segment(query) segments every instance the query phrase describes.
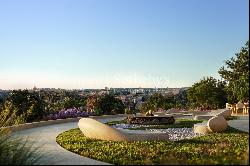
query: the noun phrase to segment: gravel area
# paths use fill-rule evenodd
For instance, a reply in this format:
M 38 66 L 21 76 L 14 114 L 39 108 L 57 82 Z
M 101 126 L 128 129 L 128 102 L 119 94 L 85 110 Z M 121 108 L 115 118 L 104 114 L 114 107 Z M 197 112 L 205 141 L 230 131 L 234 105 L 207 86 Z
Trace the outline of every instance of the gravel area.
M 206 135 L 204 134 L 194 133 L 192 128 L 170 128 L 166 129 L 147 129 L 150 131 L 154 131 L 152 132 L 158 131 L 166 133 L 169 135 L 169 140 L 174 141 L 182 140 L 185 139 L 189 139 L 199 136 Z
M 169 136 L 169 140 L 174 141 L 176 141 L 186 139 L 190 139 L 195 137 L 205 135 L 203 134 L 194 133 L 192 128 L 169 128 L 167 129 L 155 129 L 137 130 L 129 130 L 134 133 L 139 132 L 137 133 L 148 132 L 160 132 L 167 133 Z M 130 132 L 129 131 L 128 129 L 132 128 L 145 127 L 149 127 L 154 125 L 147 125 L 129 124 L 115 124 L 117 125 L 113 125 L 113 127 L 118 129 L 122 129 L 126 132 Z

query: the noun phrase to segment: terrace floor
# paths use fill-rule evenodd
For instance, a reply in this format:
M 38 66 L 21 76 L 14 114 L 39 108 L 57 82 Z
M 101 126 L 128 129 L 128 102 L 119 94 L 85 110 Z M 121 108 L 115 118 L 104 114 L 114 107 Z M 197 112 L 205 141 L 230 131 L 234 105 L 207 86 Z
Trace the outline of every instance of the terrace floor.
M 246 115 L 242 114 L 236 114 L 238 115 L 234 115 L 232 116 L 236 116 L 239 118 L 235 120 L 232 120 L 228 121 L 228 125 L 237 129 L 247 132 L 249 132 L 249 114 Z
M 77 128 L 77 122 L 69 122 L 71 123 L 58 124 L 30 129 L 25 130 L 13 133 L 16 136 L 20 136 L 28 138 L 31 142 L 33 142 L 34 147 L 38 147 L 41 146 L 40 152 L 41 150 L 44 155 L 42 159 L 42 165 L 109 165 L 109 163 L 105 163 L 100 161 L 98 161 L 75 154 L 66 150 L 57 144 L 56 140 L 56 136 L 65 131 L 75 128 Z M 239 117 L 238 119 L 228 121 L 229 126 L 248 132 L 249 132 L 249 115 L 235 115 Z M 120 120 L 124 119 L 126 117 L 119 115 L 115 116 L 117 117 L 112 116 L 112 118 L 102 118 L 96 119 L 104 123 L 109 121 L 113 121 Z
M 57 144 L 56 139 L 57 135 L 58 135 L 63 132 L 78 127 L 77 122 L 70 122 L 68 123 L 58 124 L 29 129 L 13 133 L 14 136 L 20 136 L 26 138 L 31 142 L 32 142 L 34 147 L 41 147 L 40 150 L 44 155 L 41 162 L 42 165 L 108 165 L 110 164 L 99 161 L 94 160 L 89 158 L 83 157 L 77 154 L 68 151 L 63 148 Z M 121 116 L 117 115 L 117 117 L 112 116 L 112 118 L 101 118 L 95 119 L 104 123 L 108 121 L 115 120 L 120 120 L 124 119 L 124 116 Z

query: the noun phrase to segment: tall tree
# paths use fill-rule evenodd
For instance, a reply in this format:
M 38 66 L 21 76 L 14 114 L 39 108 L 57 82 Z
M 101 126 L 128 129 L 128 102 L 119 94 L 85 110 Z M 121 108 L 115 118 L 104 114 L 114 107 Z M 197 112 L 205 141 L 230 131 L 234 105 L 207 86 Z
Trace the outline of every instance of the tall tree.
M 114 97 L 114 95 L 103 95 L 99 96 L 95 95 L 93 96 L 89 96 L 87 100 L 87 104 L 86 107 L 87 107 L 87 111 L 93 113 L 93 112 L 98 115 L 107 114 L 121 114 L 125 112 L 125 107 L 121 100 Z
M 175 97 L 173 94 L 171 94 L 164 96 L 160 93 L 156 93 L 154 94 L 147 99 L 146 102 L 142 105 L 141 112 L 146 112 L 150 110 L 155 111 L 160 108 L 168 110 L 166 109 L 168 109 L 176 106 L 176 102 Z
M 204 78 L 198 82 L 193 85 L 187 92 L 187 98 L 189 102 L 192 107 L 201 107 L 207 109 L 211 109 L 224 108 L 226 101 L 227 103 L 226 97 L 225 86 L 225 82 L 214 79 L 216 78 L 210 77 L 206 77 L 208 78 Z
M 235 54 L 236 56 L 237 57 L 233 57 L 229 60 L 225 61 L 226 68 L 225 66 L 221 67 L 218 72 L 221 76 L 227 83 L 227 88 L 228 98 L 229 102 L 234 103 L 238 101 L 248 101 L 249 99 L 249 41 L 247 41 L 244 47 L 241 48 L 240 52 Z

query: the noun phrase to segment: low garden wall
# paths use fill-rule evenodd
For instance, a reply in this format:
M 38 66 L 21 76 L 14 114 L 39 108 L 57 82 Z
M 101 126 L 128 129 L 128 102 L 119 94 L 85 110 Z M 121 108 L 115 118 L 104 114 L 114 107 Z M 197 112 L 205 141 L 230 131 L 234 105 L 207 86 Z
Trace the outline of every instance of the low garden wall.
M 45 126 L 57 124 L 73 122 L 77 122 L 82 118 L 86 118 L 101 119 L 110 118 L 123 117 L 129 116 L 126 114 L 118 114 L 116 115 L 107 115 L 97 116 L 81 117 L 73 118 L 61 119 L 53 120 L 43 121 L 28 123 L 16 125 L 4 127 L 0 128 L 2 129 L 6 129 L 11 131 L 12 132 L 20 131 L 33 128 Z

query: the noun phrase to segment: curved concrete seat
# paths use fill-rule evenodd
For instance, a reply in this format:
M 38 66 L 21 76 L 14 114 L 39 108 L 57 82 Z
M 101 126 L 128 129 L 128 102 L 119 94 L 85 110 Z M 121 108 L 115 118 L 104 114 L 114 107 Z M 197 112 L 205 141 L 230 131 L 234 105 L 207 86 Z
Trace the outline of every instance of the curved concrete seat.
M 193 129 L 195 133 L 200 133 L 205 134 L 217 132 L 221 132 L 226 130 L 228 125 L 227 121 L 226 120 L 223 116 L 216 116 L 209 119 L 209 120 L 202 123 L 195 124 Z
M 127 133 L 109 126 L 91 118 L 81 118 L 78 123 L 78 125 L 80 129 L 85 136 L 89 138 L 96 139 L 112 141 L 126 141 L 130 142 L 135 141 L 142 141 L 161 140 L 168 140 L 169 138 L 168 134 L 164 133 L 153 133 L 149 132 L 141 133 Z
M 194 118 L 194 120 L 208 120 L 213 117 L 215 116 L 212 115 L 196 115 Z
M 214 117 L 208 120 L 207 124 L 210 131 L 215 132 L 221 132 L 225 130 L 226 130 L 226 129 L 228 125 L 227 121 L 226 120 L 223 116 L 218 116 Z
M 207 121 L 204 122 L 196 124 L 195 123 L 193 129 L 194 133 L 198 133 L 205 134 L 212 133 L 210 129 L 209 129 L 207 125 Z
M 222 111 L 215 115 L 218 116 L 223 116 L 225 119 L 231 116 L 232 112 L 232 110 L 228 109 L 223 109 Z
M 218 116 L 223 116 L 225 119 L 231 116 L 232 112 L 232 110 L 228 109 L 217 109 L 219 110 L 214 110 L 210 112 L 206 112 L 202 114 L 203 113 L 199 113 L 197 116 L 197 112 L 195 116 L 194 114 L 194 119 L 197 120 L 208 120 L 213 117 Z

